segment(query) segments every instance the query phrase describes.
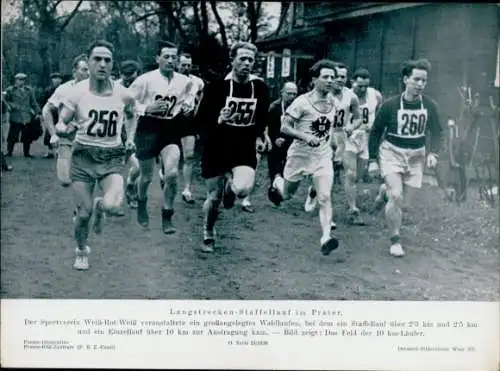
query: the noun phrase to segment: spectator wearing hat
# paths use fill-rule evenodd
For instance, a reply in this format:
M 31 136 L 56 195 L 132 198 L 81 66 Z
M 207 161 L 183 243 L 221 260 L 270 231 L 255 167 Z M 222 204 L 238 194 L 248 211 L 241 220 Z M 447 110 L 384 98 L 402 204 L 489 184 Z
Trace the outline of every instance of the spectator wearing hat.
M 26 84 L 27 75 L 23 73 L 17 73 L 15 77 L 14 85 L 10 86 L 6 89 L 5 101 L 10 106 L 10 125 L 7 140 L 7 156 L 12 157 L 15 144 L 19 141 L 20 134 L 23 145 L 23 150 L 25 158 L 31 158 L 30 150 L 31 144 L 34 140 L 38 139 L 42 133 L 40 124 L 38 118 L 41 110 L 36 100 L 34 90 Z
M 58 72 L 55 72 L 50 75 L 51 81 L 50 85 L 44 90 L 40 104 L 42 108 L 47 102 L 57 88 L 62 82 L 62 74 Z M 55 148 L 50 142 L 51 135 L 48 130 L 45 130 L 43 144 L 48 147 L 48 154 L 43 158 L 55 158 Z M 57 117 L 54 117 L 54 122 L 57 122 Z
M 119 82 L 124 86 L 128 88 L 132 83 L 136 79 L 140 73 L 140 67 L 137 61 L 131 60 L 127 60 L 122 62 L 120 66 L 120 78 Z

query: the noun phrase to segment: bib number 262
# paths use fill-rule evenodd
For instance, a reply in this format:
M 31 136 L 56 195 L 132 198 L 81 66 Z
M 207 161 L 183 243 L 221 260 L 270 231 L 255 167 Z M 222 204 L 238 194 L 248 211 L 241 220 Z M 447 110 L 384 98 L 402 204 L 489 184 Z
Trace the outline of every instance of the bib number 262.
M 119 115 L 117 111 L 113 111 L 103 110 L 99 111 L 95 110 L 89 110 L 89 116 L 92 120 L 87 130 L 87 135 L 93 137 L 98 137 L 102 138 L 107 137 L 113 137 L 117 135 L 117 120 Z
M 177 102 L 177 97 L 175 96 L 166 96 L 156 95 L 155 97 L 155 101 L 156 101 L 160 100 L 165 102 L 169 105 L 168 106 L 167 110 L 159 113 L 161 115 L 159 116 L 164 116 L 167 118 L 172 118 L 173 116 L 173 109 Z

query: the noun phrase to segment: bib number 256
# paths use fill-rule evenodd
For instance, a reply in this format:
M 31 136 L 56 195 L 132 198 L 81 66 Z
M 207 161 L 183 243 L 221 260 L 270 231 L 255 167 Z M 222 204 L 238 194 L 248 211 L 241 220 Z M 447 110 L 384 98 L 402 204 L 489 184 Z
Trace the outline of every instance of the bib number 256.
M 113 137 L 117 135 L 117 120 L 119 115 L 117 111 L 113 111 L 103 110 L 100 111 L 96 110 L 89 110 L 89 116 L 92 120 L 87 130 L 87 135 L 93 137 Z

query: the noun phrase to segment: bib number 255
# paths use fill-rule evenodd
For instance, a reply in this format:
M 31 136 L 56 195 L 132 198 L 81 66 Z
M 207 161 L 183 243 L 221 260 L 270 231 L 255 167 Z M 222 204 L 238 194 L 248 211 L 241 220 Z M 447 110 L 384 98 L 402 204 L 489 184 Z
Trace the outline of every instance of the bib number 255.
M 117 135 L 117 127 L 118 123 L 117 121 L 119 115 L 117 111 L 99 110 L 89 110 L 89 116 L 92 120 L 90 124 L 87 129 L 87 135 L 93 137 L 98 137 L 102 138 L 107 137 L 113 137 Z

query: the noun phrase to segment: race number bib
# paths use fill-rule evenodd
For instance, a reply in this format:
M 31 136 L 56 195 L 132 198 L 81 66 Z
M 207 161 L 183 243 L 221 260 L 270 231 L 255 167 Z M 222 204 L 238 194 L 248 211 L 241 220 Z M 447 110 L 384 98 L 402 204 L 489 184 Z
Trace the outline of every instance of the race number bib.
M 93 109 L 88 112 L 88 117 L 90 120 L 86 122 L 86 126 L 85 133 L 88 137 L 96 138 L 112 138 L 116 137 L 118 130 L 117 131 L 119 114 L 116 110 L 99 110 Z
M 333 127 L 335 129 L 341 129 L 344 127 L 345 123 L 345 119 L 346 113 L 345 109 L 341 109 L 339 110 L 338 110 L 335 116 Z
M 230 109 L 229 117 L 234 117 L 232 121 L 225 122 L 227 125 L 241 127 L 245 127 L 254 125 L 253 120 L 257 105 L 257 99 L 253 98 L 249 98 L 227 97 L 226 102 L 226 107 Z
M 176 96 L 172 95 L 173 96 L 163 96 L 159 94 L 157 94 L 154 100 L 156 101 L 160 100 L 165 102 L 166 104 L 167 102 L 167 109 L 157 113 L 153 115 L 156 117 L 166 119 L 170 119 L 174 117 L 174 109 L 176 105 L 178 100 Z
M 427 109 L 409 110 L 400 108 L 397 112 L 397 135 L 401 137 L 408 138 L 416 138 L 424 136 L 425 134 L 428 115 Z

